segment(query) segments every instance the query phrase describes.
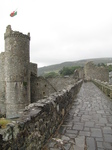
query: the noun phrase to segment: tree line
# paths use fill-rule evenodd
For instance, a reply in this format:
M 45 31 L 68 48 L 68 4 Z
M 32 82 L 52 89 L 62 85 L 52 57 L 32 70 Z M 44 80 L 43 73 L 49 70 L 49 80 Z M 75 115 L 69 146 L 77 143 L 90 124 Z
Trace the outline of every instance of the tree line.
M 71 67 L 64 67 L 60 70 L 57 72 L 53 72 L 45 73 L 44 76 L 46 78 L 52 78 L 62 76 L 60 77 L 69 76 L 75 73 L 73 72 L 77 69 L 82 68 L 79 66 L 73 66 Z
M 54 71 L 53 73 L 53 71 L 48 73 L 44 73 L 44 75 L 42 75 L 46 78 L 53 78 L 61 76 L 59 77 L 61 77 L 73 75 L 75 70 L 83 67 L 79 66 L 73 66 L 71 67 L 64 67 L 60 70 L 57 72 Z M 112 65 L 107 66 L 107 65 L 103 63 L 101 63 L 97 64 L 98 67 L 102 67 L 100 66 L 106 67 L 109 71 L 110 73 L 112 70 Z

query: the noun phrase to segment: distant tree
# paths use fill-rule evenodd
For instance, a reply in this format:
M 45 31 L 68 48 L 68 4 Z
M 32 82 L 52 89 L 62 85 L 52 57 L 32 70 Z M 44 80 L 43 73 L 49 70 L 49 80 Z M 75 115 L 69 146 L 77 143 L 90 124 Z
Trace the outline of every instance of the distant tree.
M 67 75 L 72 75 L 76 69 L 81 68 L 80 66 L 74 66 L 70 67 L 62 67 L 64 68 L 59 71 L 60 75 L 64 76 Z
M 99 63 L 98 66 L 101 67 L 101 66 L 106 67 L 109 71 L 110 73 L 112 70 L 112 65 L 110 65 L 108 66 L 103 63 Z
M 44 76 L 46 78 L 53 78 L 59 76 L 59 74 L 55 72 L 48 72 L 50 73 L 45 73 Z
M 100 63 L 96 66 L 100 67 L 102 66 L 105 67 L 107 66 L 103 63 Z
M 112 70 L 112 65 L 111 65 L 107 66 L 107 67 L 110 73 Z

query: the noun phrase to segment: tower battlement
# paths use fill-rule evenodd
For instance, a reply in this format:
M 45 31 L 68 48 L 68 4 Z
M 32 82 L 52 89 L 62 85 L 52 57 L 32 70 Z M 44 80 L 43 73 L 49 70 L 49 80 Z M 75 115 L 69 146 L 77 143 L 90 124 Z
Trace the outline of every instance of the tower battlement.
M 22 33 L 18 31 L 14 31 L 12 30 L 10 25 L 8 25 L 6 29 L 6 33 L 4 35 L 4 40 L 9 37 L 16 37 L 25 38 L 30 40 L 30 33 L 26 34 L 28 35 Z

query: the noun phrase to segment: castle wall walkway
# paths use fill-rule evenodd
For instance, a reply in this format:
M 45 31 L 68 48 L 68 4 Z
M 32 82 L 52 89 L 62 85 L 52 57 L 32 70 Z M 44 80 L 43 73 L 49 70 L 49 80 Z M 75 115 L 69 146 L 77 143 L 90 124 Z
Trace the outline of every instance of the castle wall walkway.
M 108 97 L 99 89 L 91 82 L 86 82 L 88 83 L 83 83 L 81 89 L 73 103 L 72 107 L 64 120 L 63 124 L 60 127 L 56 134 L 50 139 L 48 143 L 43 149 L 46 150 L 112 150 L 112 100 Z

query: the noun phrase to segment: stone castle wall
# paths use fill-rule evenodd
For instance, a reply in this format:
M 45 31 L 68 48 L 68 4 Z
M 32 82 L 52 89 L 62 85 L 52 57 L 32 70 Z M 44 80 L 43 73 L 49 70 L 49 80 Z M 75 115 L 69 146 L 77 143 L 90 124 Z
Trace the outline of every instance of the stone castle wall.
M 82 68 L 77 69 L 78 71 L 79 77 L 77 78 L 82 79 L 84 78 L 84 69 Z
M 85 65 L 84 70 L 85 78 L 86 80 L 97 79 L 103 81 L 109 82 L 109 72 L 107 68 L 103 67 L 99 67 L 93 64 L 93 62 L 89 62 Z
M 72 105 L 72 103 L 75 99 L 76 96 L 79 91 L 82 84 L 82 81 L 78 81 L 78 82 L 74 84 L 59 92 L 54 93 L 47 98 L 45 99 L 40 100 L 36 103 L 33 103 L 26 107 L 22 114 L 22 115 L 17 121 L 15 120 L 6 127 L 8 128 L 0 130 L 0 147 L 2 150 L 11 149 L 15 150 L 14 149 L 34 150 L 32 149 L 40 150 L 47 141 L 55 132 L 59 126 L 62 122 L 64 118 L 64 117 L 67 113 Z
M 5 53 L 3 51 L 0 55 L 0 81 L 4 81 L 5 79 L 4 75 L 5 77 L 4 67 L 5 63 L 4 65 L 5 61 L 4 63 L 5 59 Z
M 38 72 L 37 68 L 37 64 L 33 63 L 30 62 L 30 75 L 32 73 L 33 74 L 37 76 L 38 76 L 38 73 L 37 70 Z
M 112 99 L 112 85 L 109 85 L 109 83 L 100 81 L 101 80 L 96 80 L 96 79 L 91 81 L 102 91 L 109 97 Z
M 4 63 L 5 58 L 4 60 L 5 56 L 5 54 L 3 51 L 0 55 L 0 114 L 2 111 L 2 114 L 5 114 L 6 110 L 5 102 L 6 100 L 5 96 L 6 90 L 5 92 L 6 85 L 5 78 L 4 65 L 5 61 Z
M 10 24 L 6 29 L 6 33 L 4 34 L 5 46 L 5 52 L 0 53 L 0 114 L 6 114 L 7 119 L 8 118 L 12 118 L 19 117 L 20 114 L 25 107 L 26 106 L 31 103 L 34 102 L 38 101 L 40 99 L 47 97 L 52 93 L 56 92 L 57 91 L 52 85 L 50 82 L 41 77 L 37 77 L 37 64 L 31 63 L 29 54 L 30 55 L 29 51 L 30 47 L 30 34 L 26 35 L 20 32 L 12 30 Z
M 74 78 L 78 80 L 85 78 L 84 77 L 84 69 L 83 68 L 79 68 L 75 70 L 74 73 Z
M 31 103 L 36 102 L 39 100 L 49 96 L 50 94 L 56 92 L 56 89 L 52 86 L 53 85 L 48 82 L 50 81 L 48 81 L 42 77 L 38 77 L 32 74 L 31 77 L 31 81 L 30 79 L 31 83 Z
M 53 85 L 53 87 L 57 90 L 55 91 L 59 91 L 65 88 L 69 85 L 74 84 L 77 80 L 74 79 L 73 76 L 69 76 L 67 77 L 61 77 L 51 78 L 47 78 L 48 82 L 52 85 Z

